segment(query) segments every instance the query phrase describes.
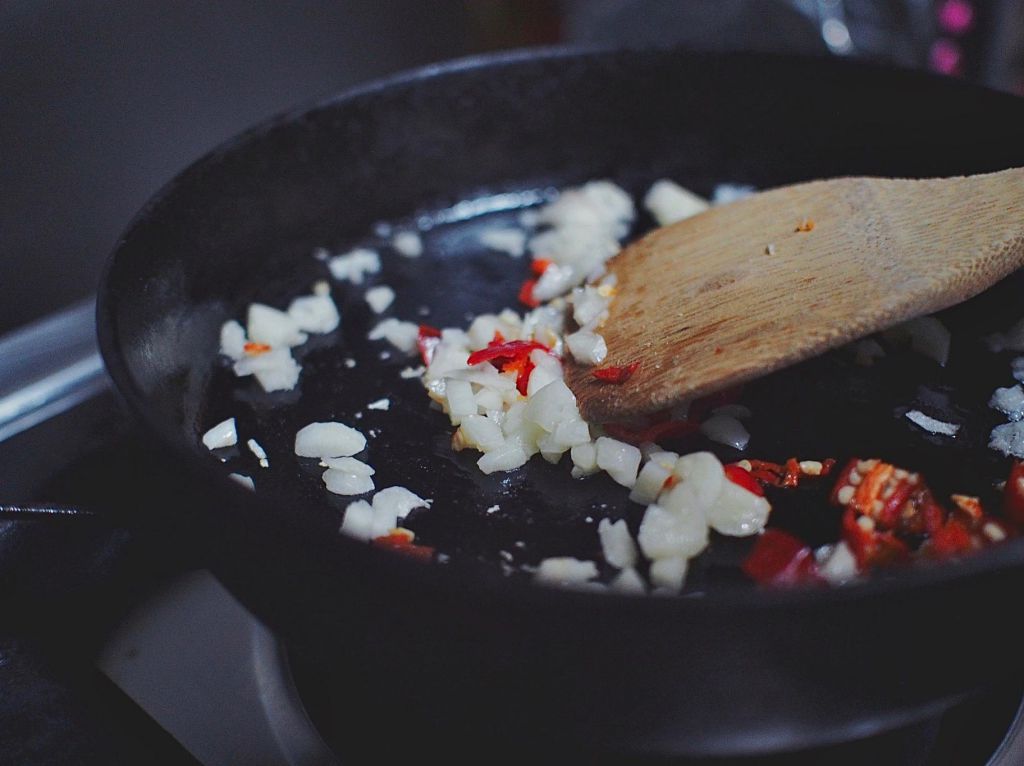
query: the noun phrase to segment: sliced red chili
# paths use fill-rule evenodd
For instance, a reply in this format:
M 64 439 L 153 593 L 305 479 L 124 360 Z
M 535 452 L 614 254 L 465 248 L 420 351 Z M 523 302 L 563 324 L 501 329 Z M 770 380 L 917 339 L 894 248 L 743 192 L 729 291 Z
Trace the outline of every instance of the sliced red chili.
M 268 344 L 252 342 L 246 342 L 243 347 L 245 353 L 252 356 L 260 355 L 271 351 L 272 347 Z
M 523 282 L 518 295 L 518 300 L 524 305 L 531 308 L 535 308 L 539 305 L 539 301 L 534 296 L 534 288 L 537 283 L 537 279 L 529 279 Z
M 1024 461 L 1018 461 L 1012 468 L 1003 490 L 1003 511 L 1007 518 L 1016 525 L 1024 527 Z
M 844 512 L 842 520 L 842 537 L 854 554 L 859 566 L 863 569 L 876 566 L 884 566 L 906 558 L 909 553 L 907 545 L 890 531 L 880 532 L 870 518 L 860 515 L 852 506 L 848 506 Z M 860 518 L 868 519 L 869 523 L 861 526 Z
M 762 487 L 751 473 L 741 466 L 734 464 L 724 465 L 725 474 L 726 478 L 741 487 L 759 496 L 764 496 L 764 491 Z
M 415 544 L 411 536 L 398 530 L 388 534 L 374 538 L 371 543 L 379 548 L 404 555 L 424 563 L 431 562 L 435 553 L 435 547 Z
M 781 530 L 772 528 L 766 530 L 758 539 L 750 554 L 740 567 L 752 579 L 761 584 L 770 585 L 791 585 L 817 582 L 821 580 L 811 548 L 798 538 Z
M 784 467 L 784 472 L 781 483 L 782 488 L 792 488 L 797 487 L 802 473 L 799 462 L 794 458 L 789 458 Z
M 845 486 L 850 485 L 850 476 L 856 469 L 860 459 L 856 457 L 849 460 L 840 472 L 833 487 L 830 497 L 830 502 L 835 505 L 840 505 L 838 498 L 839 491 Z
M 527 357 L 535 349 L 549 351 L 548 347 L 536 341 L 513 340 L 502 343 L 491 343 L 485 348 L 470 354 L 467 361 L 470 366 L 490 361 L 499 366 L 504 362 L 514 360 L 521 357 Z
M 441 330 L 432 326 L 421 324 L 418 329 L 417 344 L 421 357 L 426 365 L 430 364 L 437 346 L 440 342 L 441 334 Z
M 553 262 L 549 259 L 540 258 L 542 259 L 536 259 L 532 261 L 530 266 L 532 273 L 538 276 L 538 277 L 542 275 Z
M 955 555 L 969 551 L 974 547 L 971 533 L 963 523 L 956 519 L 950 519 L 931 536 L 931 551 L 941 557 Z
M 592 373 L 593 377 L 603 382 L 614 384 L 621 384 L 627 381 L 639 367 L 640 361 L 635 361 L 623 366 L 610 366 L 594 370 Z

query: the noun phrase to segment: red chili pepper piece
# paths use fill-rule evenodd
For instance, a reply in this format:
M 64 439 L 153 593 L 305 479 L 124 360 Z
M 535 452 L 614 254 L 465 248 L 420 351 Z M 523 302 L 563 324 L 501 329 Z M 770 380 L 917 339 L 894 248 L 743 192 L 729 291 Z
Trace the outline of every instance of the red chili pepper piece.
M 905 480 L 898 483 L 890 498 L 884 501 L 883 509 L 877 515 L 877 521 L 883 528 L 894 528 L 899 523 L 902 510 L 912 494 L 915 487 Z
M 499 368 L 503 372 L 513 371 L 517 372 L 516 383 L 517 389 L 522 396 L 527 394 L 530 376 L 535 366 L 530 357 L 532 351 L 538 349 L 546 352 L 551 351 L 548 347 L 536 341 L 526 341 L 518 340 L 499 343 L 500 333 L 496 333 L 494 341 L 485 348 L 470 355 L 467 361 L 470 366 L 489 361 Z
M 528 356 L 535 349 L 549 351 L 548 347 L 536 341 L 513 340 L 502 343 L 491 343 L 484 349 L 471 353 L 467 361 L 470 366 L 489 361 L 494 362 L 498 366 L 505 362 Z
M 440 342 L 441 334 L 441 330 L 432 326 L 421 324 L 418 331 L 417 344 L 421 357 L 426 365 L 430 365 L 435 349 Z
M 784 467 L 784 473 L 781 484 L 782 488 L 792 488 L 797 487 L 802 473 L 799 462 L 794 458 L 789 458 Z
M 594 370 L 592 373 L 593 377 L 603 382 L 614 384 L 621 384 L 627 381 L 639 367 L 640 361 L 635 361 L 623 366 L 610 366 Z
M 726 478 L 741 487 L 759 496 L 764 496 L 764 490 L 752 474 L 741 466 L 734 464 L 724 465 L 725 474 Z
M 615 439 L 636 445 L 647 443 L 658 443 L 663 439 L 668 439 L 681 437 L 695 433 L 699 431 L 699 423 L 687 420 L 668 420 L 640 427 L 619 423 L 608 423 L 603 425 L 607 434 Z
M 820 582 L 816 563 L 811 548 L 798 538 L 784 531 L 772 528 L 766 530 L 758 539 L 753 549 L 741 567 L 746 574 L 758 583 L 768 585 L 790 585 Z
M 966 552 L 974 547 L 972 537 L 966 526 L 957 519 L 949 519 L 943 527 L 935 532 L 931 538 L 931 549 L 936 555 L 944 557 Z
M 254 356 L 263 354 L 271 351 L 272 347 L 268 344 L 252 342 L 246 342 L 243 347 L 243 349 L 246 354 Z
M 1003 494 L 1003 511 L 1007 518 L 1016 525 L 1024 527 L 1024 461 L 1018 461 L 1014 465 L 1006 482 Z
M 838 493 L 843 487 L 849 484 L 850 475 L 855 471 L 860 459 L 856 457 L 852 457 L 846 464 L 840 472 L 833 487 L 832 493 L 830 495 L 830 502 L 835 505 L 840 505 L 838 498 Z
M 415 544 L 408 535 L 396 531 L 373 539 L 372 544 L 379 548 L 401 554 L 424 563 L 430 562 L 433 558 L 435 551 L 434 547 Z
M 909 553 L 908 546 L 891 532 L 881 532 L 871 524 L 866 528 L 859 523 L 859 518 L 870 518 L 859 515 L 852 506 L 848 506 L 844 512 L 842 520 L 842 536 L 856 557 L 859 567 L 865 569 L 874 566 L 883 566 L 904 559 Z
M 533 295 L 534 288 L 537 283 L 537 279 L 529 279 L 523 282 L 518 295 L 518 300 L 527 307 L 534 308 L 539 305 L 539 301 Z
M 530 266 L 532 273 L 539 277 L 545 272 L 552 262 L 550 259 L 540 258 L 542 259 L 536 259 L 532 261 Z

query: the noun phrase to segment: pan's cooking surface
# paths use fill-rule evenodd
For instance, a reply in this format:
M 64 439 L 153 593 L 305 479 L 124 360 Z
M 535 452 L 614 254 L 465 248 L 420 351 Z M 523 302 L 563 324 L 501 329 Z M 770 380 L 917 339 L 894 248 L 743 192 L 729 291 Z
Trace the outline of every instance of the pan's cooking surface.
M 242 441 L 227 467 L 255 477 L 258 492 L 272 494 L 275 502 L 305 514 L 316 508 L 326 534 L 336 534 L 343 509 L 356 498 L 332 495 L 324 488 L 318 461 L 294 456 L 294 433 L 309 422 L 334 420 L 353 425 L 369 437 L 364 460 L 376 468 L 376 487 L 404 486 L 433 501 L 431 509 L 417 511 L 406 521 L 422 543 L 434 546 L 454 562 L 479 561 L 517 576 L 544 557 L 568 555 L 601 561 L 597 524 L 601 518 L 626 518 L 635 536 L 644 510 L 604 473 L 573 481 L 568 453 L 557 466 L 535 457 L 523 469 L 486 476 L 475 467 L 479 452 L 452 450 L 448 419 L 431 405 L 418 378 L 403 379 L 398 372 L 421 362 L 381 341 L 367 341 L 368 331 L 385 316 L 443 327 L 466 327 L 474 315 L 519 307 L 516 296 L 530 261 L 487 250 L 479 235 L 489 227 L 518 227 L 517 207 L 550 196 L 550 190 L 525 190 L 518 195 L 482 197 L 387 224 L 387 232 L 423 226 L 424 256 L 406 259 L 390 247 L 386 236 L 331 243 L 334 253 L 359 245 L 379 248 L 384 269 L 365 284 L 333 283 L 333 294 L 342 314 L 342 326 L 328 337 L 317 336 L 296 351 L 304 370 L 297 391 L 266 394 L 253 377 L 236 379 L 226 358 L 218 362 L 202 422 L 211 424 L 236 416 Z M 849 350 L 835 352 L 746 386 L 742 401 L 752 409 L 750 446 L 742 453 L 698 435 L 661 445 L 678 451 L 713 450 L 726 462 L 746 457 L 783 462 L 791 456 L 807 459 L 878 457 L 923 474 L 945 502 L 951 492 L 980 495 L 997 509 L 996 483 L 1006 478 L 1010 461 L 987 447 L 990 430 L 1003 419 L 986 405 L 993 389 L 1010 381 L 1008 356 L 989 353 L 981 337 L 1016 321 L 1014 301 L 999 298 L 1020 289 L 1021 279 L 1011 280 L 992 293 L 943 315 L 955 338 L 947 367 L 897 346 L 870 368 L 858 365 Z M 839 512 L 826 501 L 835 477 L 805 481 L 799 490 L 769 490 L 776 523 L 816 545 L 839 539 Z M 710 551 L 695 562 L 686 589 L 690 592 L 744 580 L 737 566 L 753 542 L 715 535 Z M 284 309 L 292 296 L 308 291 L 313 280 L 329 278 L 326 265 L 308 254 L 287 278 L 261 282 L 258 268 L 240 292 Z M 912 408 L 961 426 L 956 438 L 929 435 L 902 416 Z M 399 297 L 383 315 L 373 315 L 363 296 L 373 284 L 391 285 Z M 243 441 L 254 436 L 270 455 L 271 469 L 261 469 Z M 639 200 L 651 180 L 626 179 Z M 391 403 L 387 412 L 366 407 L 383 396 Z M 642 215 L 632 235 L 640 234 L 653 223 Z M 678 179 L 707 193 L 711 190 L 698 179 Z M 498 206 L 509 210 L 472 215 Z M 235 315 L 245 319 L 241 303 Z M 870 277 L 860 289 L 871 289 Z

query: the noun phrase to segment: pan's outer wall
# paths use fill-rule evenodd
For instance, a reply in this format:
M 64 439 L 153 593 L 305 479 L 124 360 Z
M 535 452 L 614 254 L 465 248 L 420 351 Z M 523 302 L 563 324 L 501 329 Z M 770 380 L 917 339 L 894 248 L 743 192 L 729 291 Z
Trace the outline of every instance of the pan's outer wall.
M 480 193 L 610 177 L 634 185 L 664 176 L 702 181 L 737 179 L 763 187 L 835 175 L 929 176 L 979 172 L 1024 164 L 1024 102 L 950 81 L 830 61 L 743 55 L 715 57 L 672 52 L 576 54 L 534 52 L 432 70 L 345 96 L 254 130 L 186 171 L 136 218 L 108 264 L 99 305 L 100 344 L 117 386 L 142 420 L 218 496 L 215 504 L 182 497 L 178 512 L 194 500 L 197 529 L 216 553 L 215 569 L 244 602 L 303 650 L 334 666 L 365 711 L 365 727 L 378 719 L 374 698 L 386 705 L 411 742 L 532 742 L 684 754 L 727 753 L 802 746 L 866 734 L 923 716 L 1019 663 L 1012 611 L 1022 585 L 1021 549 L 1014 545 L 988 562 L 900 587 L 878 587 L 804 597 L 638 600 L 516 588 L 488 580 L 461 583 L 457 573 L 421 569 L 323 534 L 300 513 L 252 502 L 220 480 L 195 447 L 219 324 L 246 303 L 237 291 L 255 262 L 279 272 L 318 244 L 358 238 L 375 222 Z

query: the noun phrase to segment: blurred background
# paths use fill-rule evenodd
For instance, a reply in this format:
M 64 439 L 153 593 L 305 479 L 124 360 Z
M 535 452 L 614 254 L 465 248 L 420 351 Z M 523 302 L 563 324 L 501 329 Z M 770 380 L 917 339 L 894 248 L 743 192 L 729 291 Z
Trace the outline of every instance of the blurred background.
M 1020 92 L 1024 83 L 1024 0 L 429 0 L 240 0 L 155 2 L 144 0 L 4 0 L 0 5 L 0 197 L 0 334 L 92 294 L 104 259 L 127 222 L 151 194 L 197 157 L 232 135 L 269 115 L 367 80 L 432 61 L 514 47 L 568 43 L 641 47 L 679 45 L 710 50 L 747 49 L 866 58 L 968 78 L 996 88 Z

